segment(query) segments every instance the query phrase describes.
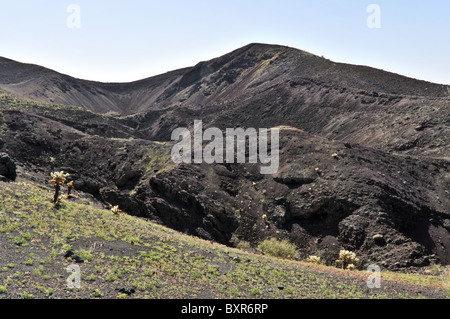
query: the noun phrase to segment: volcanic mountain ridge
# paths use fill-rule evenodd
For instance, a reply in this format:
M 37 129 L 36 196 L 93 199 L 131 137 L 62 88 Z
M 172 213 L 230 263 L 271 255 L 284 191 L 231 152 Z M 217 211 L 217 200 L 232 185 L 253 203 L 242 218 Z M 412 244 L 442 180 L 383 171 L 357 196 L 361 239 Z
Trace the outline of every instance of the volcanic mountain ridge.
M 449 150 L 450 140 L 449 87 L 413 79 L 367 67 L 336 63 L 301 50 L 275 45 L 251 44 L 216 59 L 154 77 L 130 83 L 101 83 L 76 79 L 38 66 L 23 64 L 6 59 L 0 59 L 0 88 L 3 92 L 0 101 L 0 151 L 8 153 L 18 166 L 18 176 L 46 184 L 50 171 L 63 170 L 70 173 L 77 191 L 90 193 L 106 203 L 118 206 L 127 213 L 152 219 L 184 232 L 229 245 L 247 242 L 254 246 L 268 237 L 288 238 L 300 247 L 301 255 L 317 254 L 331 264 L 342 247 L 352 250 L 361 256 L 362 266 L 375 262 L 389 269 L 426 266 L 433 262 L 449 264 L 450 198 Z M 172 131 L 179 127 L 191 127 L 195 119 L 203 121 L 205 127 L 280 128 L 280 169 L 275 175 L 260 175 L 258 164 L 174 164 L 170 157 Z

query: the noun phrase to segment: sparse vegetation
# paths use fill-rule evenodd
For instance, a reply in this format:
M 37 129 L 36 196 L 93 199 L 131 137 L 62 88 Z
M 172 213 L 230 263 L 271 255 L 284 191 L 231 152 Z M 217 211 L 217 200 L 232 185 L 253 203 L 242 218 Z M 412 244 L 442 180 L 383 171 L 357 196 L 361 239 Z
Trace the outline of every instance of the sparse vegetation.
M 294 260 L 297 254 L 296 247 L 287 241 L 273 239 L 263 244 L 265 255 L 250 253 L 184 235 L 172 230 L 126 214 L 113 216 L 110 211 L 92 201 L 89 205 L 81 200 L 70 201 L 58 210 L 46 199 L 48 193 L 36 185 L 19 182 L 4 184 L 0 183 L 0 209 L 2 216 L 0 228 L 16 219 L 17 225 L 10 233 L 0 233 L 0 239 L 12 249 L 18 260 L 8 260 L 2 257 L 0 266 L 5 267 L 6 272 L 0 272 L 0 292 L 3 297 L 38 298 L 153 298 L 192 298 L 201 297 L 226 298 L 384 298 L 388 297 L 405 298 L 406 294 L 398 293 L 395 289 L 379 291 L 375 294 L 368 293 L 365 284 L 365 272 L 354 271 L 350 274 L 334 268 L 332 273 L 324 265 L 307 264 Z M 399 282 L 407 282 L 411 285 L 420 285 L 422 294 L 444 283 L 440 277 L 414 275 L 414 282 L 412 275 L 388 273 L 382 278 L 395 288 Z M 73 262 L 63 256 L 69 249 L 86 261 L 81 266 L 81 289 L 67 289 L 65 268 Z M 20 235 L 31 238 L 28 246 L 16 246 L 13 240 L 3 240 L 10 236 L 24 239 Z M 103 232 L 105 239 L 96 238 L 95 233 Z M 127 293 L 115 290 L 116 287 L 126 287 Z M 274 255 L 289 259 L 273 258 L 269 251 Z M 32 268 L 24 263 L 32 260 Z M 46 260 L 51 261 L 51 267 L 46 266 Z M 416 297 L 413 292 L 409 297 Z
M 428 273 L 432 275 L 437 276 L 441 274 L 443 270 L 442 268 L 444 268 L 439 264 L 433 264 L 425 271 Z
M 80 256 L 83 260 L 87 261 L 91 261 L 93 257 L 91 252 L 83 250 L 76 250 L 74 253 L 78 256 Z
M 254 288 L 251 290 L 251 294 L 256 296 L 260 296 L 261 294 L 260 290 L 258 288 Z
M 22 298 L 27 299 L 34 299 L 35 296 L 32 294 L 28 292 L 22 292 L 21 295 Z
M 446 266 L 442 273 L 443 287 L 445 289 L 446 293 L 446 297 L 449 298 L 450 298 L 450 266 Z
M 48 288 L 43 291 L 45 295 L 49 296 L 53 294 L 54 289 L 52 288 Z
M 258 245 L 258 249 L 260 250 L 265 254 L 275 257 L 287 259 L 292 259 L 296 258 L 297 251 L 297 247 L 286 239 L 278 240 L 274 238 L 269 239 L 265 240 Z

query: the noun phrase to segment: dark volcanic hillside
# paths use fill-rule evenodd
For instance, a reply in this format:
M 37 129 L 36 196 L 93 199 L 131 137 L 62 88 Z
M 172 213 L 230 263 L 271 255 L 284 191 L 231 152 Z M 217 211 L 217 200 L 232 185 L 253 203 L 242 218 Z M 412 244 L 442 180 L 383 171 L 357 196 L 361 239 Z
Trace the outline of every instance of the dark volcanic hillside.
M 364 262 L 375 261 L 388 268 L 426 265 L 436 258 L 444 264 L 448 264 L 450 243 L 449 194 L 444 191 L 450 187 L 449 162 L 442 160 L 431 160 L 426 164 L 407 157 L 390 155 L 373 149 L 341 142 L 332 141 L 291 128 L 281 129 L 280 168 L 275 175 L 261 175 L 257 164 L 240 165 L 236 164 L 213 165 L 184 165 L 150 178 L 150 184 L 157 197 L 150 206 L 150 211 L 163 212 L 161 216 L 167 225 L 221 242 L 245 240 L 254 244 L 267 237 L 280 236 L 289 238 L 303 248 L 305 255 L 318 253 L 331 264 L 342 245 L 364 256 Z M 198 227 L 197 219 L 203 219 L 203 227 Z M 382 239 L 378 242 L 375 235 L 382 235 Z M 261 216 L 267 215 L 267 220 Z
M 19 63 L 8 59 L 0 58 L 0 89 L 24 97 L 26 97 L 39 102 L 61 104 L 71 106 L 80 106 L 88 110 L 101 113 L 114 112 L 122 113 L 132 105 L 139 105 L 143 102 L 148 103 L 148 99 L 153 95 L 157 95 L 159 91 L 172 83 L 185 70 L 180 70 L 160 76 L 128 84 L 108 84 L 77 79 L 39 66 Z
M 348 141 L 385 150 L 437 157 L 449 157 L 449 117 L 450 87 L 412 79 L 367 67 L 335 63 L 300 50 L 279 46 L 252 44 L 213 60 L 200 63 L 194 67 L 183 69 L 135 82 L 119 84 L 108 84 L 78 80 L 37 66 L 27 65 L 4 59 L 0 61 L 0 89 L 41 102 L 80 106 L 88 110 L 103 113 L 110 111 L 134 115 L 128 118 L 133 123 L 134 135 L 144 139 L 164 141 L 170 139 L 171 132 L 177 127 L 193 125 L 193 119 L 200 119 L 220 128 L 233 127 L 237 124 L 243 127 L 269 127 L 279 125 L 291 125 L 328 138 Z
M 238 98 L 243 99 L 248 98 L 287 81 L 293 86 L 302 85 L 302 80 L 328 87 L 334 87 L 364 91 L 370 95 L 374 93 L 436 97 L 450 97 L 450 87 L 416 80 L 368 67 L 336 63 L 301 50 L 281 46 L 260 44 L 251 44 L 216 59 L 200 63 L 193 67 L 182 69 L 139 81 L 128 83 L 101 83 L 76 79 L 39 66 L 19 63 L 5 58 L 0 58 L 0 89 L 46 102 L 80 106 L 96 112 L 119 111 L 126 113 L 142 112 L 175 104 L 203 106 Z
M 332 262 L 341 246 L 356 251 L 364 263 L 375 262 L 392 269 L 427 265 L 431 262 L 449 263 L 450 259 L 450 88 L 366 67 L 336 63 L 293 48 L 259 44 L 251 44 L 218 58 L 187 68 L 131 83 L 102 83 L 79 80 L 38 66 L 26 65 L 6 59 L 0 59 L 0 89 L 4 91 L 0 100 L 0 152 L 7 152 L 17 164 L 19 177 L 45 182 L 51 170 L 64 170 L 69 172 L 77 190 L 91 193 L 109 204 L 118 205 L 128 213 L 153 219 L 178 230 L 234 246 L 242 241 L 255 245 L 265 237 L 288 237 L 301 248 L 303 255 L 318 254 Z M 170 160 L 171 134 L 176 127 L 192 127 L 194 120 L 203 120 L 205 127 L 281 128 L 280 170 L 274 175 L 261 175 L 257 164 L 174 165 Z M 115 116 L 106 113 L 111 111 L 123 114 Z

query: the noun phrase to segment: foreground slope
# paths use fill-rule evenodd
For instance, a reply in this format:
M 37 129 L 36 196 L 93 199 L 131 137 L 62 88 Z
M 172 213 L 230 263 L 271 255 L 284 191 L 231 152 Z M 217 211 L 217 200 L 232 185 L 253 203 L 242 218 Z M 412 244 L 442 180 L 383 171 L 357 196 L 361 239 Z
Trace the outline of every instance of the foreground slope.
M 365 283 L 369 273 L 356 271 L 352 272 L 321 266 L 315 266 L 301 262 L 276 259 L 253 252 L 242 251 L 181 234 L 159 225 L 127 215 L 116 215 L 88 196 L 74 193 L 72 198 L 65 200 L 58 206 L 49 203 L 51 189 L 26 181 L 19 180 L 15 182 L 0 182 L 0 299 L 19 298 L 173 298 L 407 298 L 444 298 L 448 278 L 435 275 L 405 275 L 382 272 L 381 288 L 369 289 Z M 67 266 L 75 264 L 81 268 L 80 288 L 69 288 L 67 284 Z

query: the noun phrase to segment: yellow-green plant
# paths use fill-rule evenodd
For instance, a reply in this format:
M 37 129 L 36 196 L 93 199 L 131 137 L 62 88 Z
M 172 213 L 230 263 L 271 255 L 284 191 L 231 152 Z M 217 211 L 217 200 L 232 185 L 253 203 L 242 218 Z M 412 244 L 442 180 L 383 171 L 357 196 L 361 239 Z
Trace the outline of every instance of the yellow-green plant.
M 351 264 L 347 265 L 347 270 L 351 270 L 350 271 L 355 269 L 355 265 L 354 264 Z
M 285 239 L 280 241 L 274 238 L 270 238 L 265 240 L 258 245 L 258 249 L 262 251 L 265 254 L 276 257 L 288 259 L 294 259 L 296 255 L 297 251 L 297 247 L 292 243 Z
M 308 256 L 307 261 L 308 262 L 315 264 L 320 264 L 321 262 L 321 258 L 317 256 L 313 255 L 309 255 L 311 256 Z
M 450 298 L 450 266 L 446 266 L 442 272 L 443 286 L 447 294 L 446 298 Z
M 53 203 L 57 203 L 59 202 L 59 198 L 60 188 L 65 182 L 67 178 L 70 174 L 62 172 L 53 172 L 50 174 L 52 178 L 52 179 L 48 182 L 53 183 L 55 190 L 54 196 L 52 202 Z
M 111 212 L 115 215 L 119 215 L 121 213 L 121 209 L 120 211 L 119 206 L 114 206 L 111 208 Z

